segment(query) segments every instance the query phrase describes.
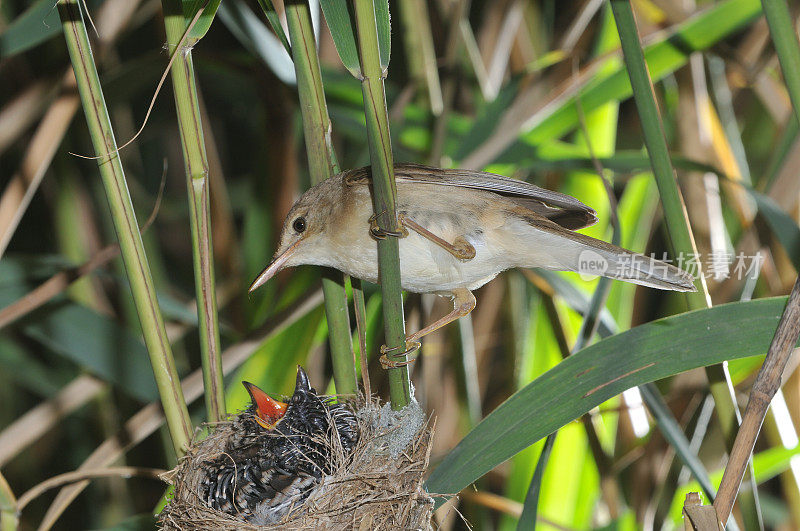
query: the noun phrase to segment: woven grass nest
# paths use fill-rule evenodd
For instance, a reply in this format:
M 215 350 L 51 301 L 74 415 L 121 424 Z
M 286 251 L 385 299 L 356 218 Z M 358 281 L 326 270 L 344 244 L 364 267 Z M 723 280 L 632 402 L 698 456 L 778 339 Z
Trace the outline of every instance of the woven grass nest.
M 175 487 L 174 497 L 159 516 L 160 528 L 169 530 L 218 529 L 224 530 L 303 529 L 345 530 L 354 529 L 430 529 L 434 500 L 422 487 L 424 475 L 428 467 L 433 429 L 416 401 L 399 412 L 392 411 L 388 404 L 381 406 L 360 400 L 349 407 L 355 413 L 359 434 L 358 442 L 350 455 L 346 455 L 336 437 L 328 442 L 331 456 L 330 473 L 323 476 L 305 500 L 295 504 L 279 522 L 269 526 L 254 525 L 236 516 L 213 509 L 204 502 L 201 493 L 201 485 L 207 474 L 206 464 L 224 454 L 237 418 L 245 411 L 211 427 L 210 435 L 199 441 L 193 441 L 191 447 L 175 469 L 163 478 Z

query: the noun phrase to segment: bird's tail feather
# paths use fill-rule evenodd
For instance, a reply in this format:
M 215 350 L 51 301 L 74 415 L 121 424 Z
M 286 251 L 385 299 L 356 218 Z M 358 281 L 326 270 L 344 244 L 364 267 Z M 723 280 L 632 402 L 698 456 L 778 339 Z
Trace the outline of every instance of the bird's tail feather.
M 557 239 L 547 246 L 547 260 L 537 260 L 540 266 L 552 269 L 575 271 L 583 275 L 604 276 L 658 289 L 688 292 L 697 291 L 691 274 L 675 266 L 659 260 L 626 250 L 608 243 L 560 227 L 554 231 L 549 225 L 550 230 L 539 233 L 537 242 L 541 245 L 543 237 Z

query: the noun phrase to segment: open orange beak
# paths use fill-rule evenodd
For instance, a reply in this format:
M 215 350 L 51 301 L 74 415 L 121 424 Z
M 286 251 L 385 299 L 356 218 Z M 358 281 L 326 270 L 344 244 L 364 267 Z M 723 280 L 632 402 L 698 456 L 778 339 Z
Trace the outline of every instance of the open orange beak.
M 285 414 L 288 404 L 275 400 L 262 390 L 253 384 L 245 381 L 243 383 L 256 407 L 256 418 L 257 423 L 266 429 L 273 429 Z
M 252 292 L 265 283 L 279 271 L 282 269 L 285 263 L 295 252 L 298 246 L 303 240 L 301 238 L 278 256 L 274 258 L 270 264 L 261 272 L 251 285 L 248 292 Z

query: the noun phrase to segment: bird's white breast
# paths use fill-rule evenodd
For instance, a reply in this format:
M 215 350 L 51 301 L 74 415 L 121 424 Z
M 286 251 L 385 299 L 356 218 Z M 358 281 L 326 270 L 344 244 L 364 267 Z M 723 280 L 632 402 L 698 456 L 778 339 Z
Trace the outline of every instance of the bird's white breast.
M 432 233 L 450 243 L 460 236 L 475 248 L 475 257 L 469 260 L 460 260 L 444 248 L 408 228 L 408 236 L 399 239 L 402 287 L 409 291 L 421 293 L 451 291 L 456 288 L 474 289 L 483 285 L 502 271 L 516 265 L 513 259 L 502 245 L 505 219 L 491 211 L 491 205 L 482 200 L 488 193 L 468 191 L 457 188 L 458 195 L 449 187 L 429 185 L 398 186 L 397 210 Z M 353 218 L 363 224 L 363 231 L 357 231 L 358 236 L 339 239 L 329 263 L 321 264 L 334 267 L 352 276 L 372 282 L 378 282 L 377 255 L 377 242 L 369 236 L 369 218 L 372 213 L 370 204 L 365 201 Z

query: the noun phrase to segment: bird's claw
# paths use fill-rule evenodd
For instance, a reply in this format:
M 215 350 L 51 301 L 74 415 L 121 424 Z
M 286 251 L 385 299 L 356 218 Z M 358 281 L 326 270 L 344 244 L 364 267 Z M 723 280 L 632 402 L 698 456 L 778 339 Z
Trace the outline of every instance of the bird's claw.
M 406 340 L 404 344 L 399 346 L 390 348 L 385 345 L 380 346 L 381 356 L 379 360 L 383 369 L 397 368 L 406 366 L 415 361 L 418 356 L 416 353 L 421 346 L 421 342 L 414 340 Z M 400 361 L 394 360 L 389 358 L 405 358 L 409 358 Z M 409 357 L 413 353 L 414 355 Z
M 372 237 L 377 240 L 382 240 L 390 236 L 398 238 L 402 238 L 408 236 L 408 231 L 400 224 L 401 230 L 399 231 L 392 231 L 379 227 L 377 220 L 379 215 L 383 214 L 383 212 L 380 214 L 373 214 L 368 220 L 370 225 L 369 232 Z

